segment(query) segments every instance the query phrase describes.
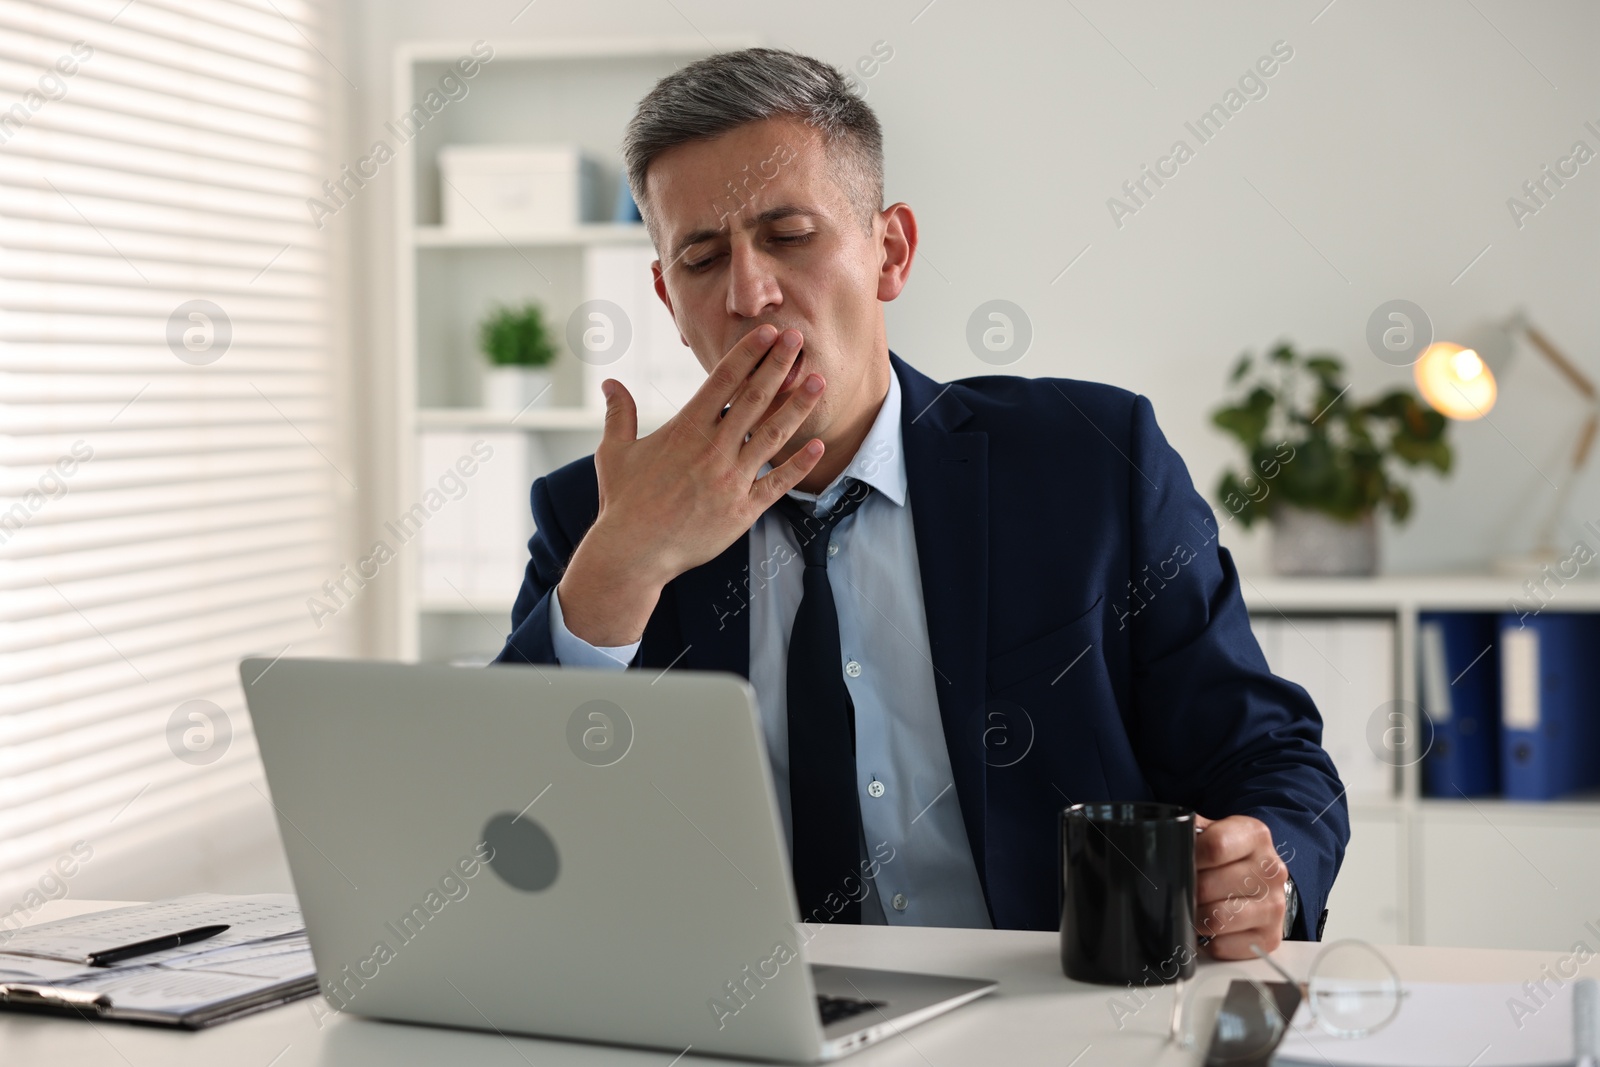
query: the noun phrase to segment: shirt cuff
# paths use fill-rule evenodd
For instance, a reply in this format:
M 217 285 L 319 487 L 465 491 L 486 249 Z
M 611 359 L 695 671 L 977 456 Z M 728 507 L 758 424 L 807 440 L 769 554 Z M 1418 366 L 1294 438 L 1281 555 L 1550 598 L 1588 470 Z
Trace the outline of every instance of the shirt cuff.
M 560 665 L 568 667 L 584 667 L 604 669 L 619 669 L 628 667 L 640 647 L 641 641 L 622 646 L 595 646 L 571 633 L 565 625 L 557 589 L 552 587 L 549 624 L 554 652 Z

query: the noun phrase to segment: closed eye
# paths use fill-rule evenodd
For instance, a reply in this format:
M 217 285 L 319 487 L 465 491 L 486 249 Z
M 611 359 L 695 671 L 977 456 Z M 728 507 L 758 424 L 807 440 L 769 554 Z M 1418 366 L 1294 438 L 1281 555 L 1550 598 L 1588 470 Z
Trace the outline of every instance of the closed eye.
M 807 244 L 812 238 L 815 232 L 809 232 L 805 234 L 772 236 L 771 240 L 790 246 L 797 246 Z M 702 273 L 710 267 L 723 254 L 719 252 L 702 260 L 694 262 L 686 262 L 685 265 L 692 273 Z

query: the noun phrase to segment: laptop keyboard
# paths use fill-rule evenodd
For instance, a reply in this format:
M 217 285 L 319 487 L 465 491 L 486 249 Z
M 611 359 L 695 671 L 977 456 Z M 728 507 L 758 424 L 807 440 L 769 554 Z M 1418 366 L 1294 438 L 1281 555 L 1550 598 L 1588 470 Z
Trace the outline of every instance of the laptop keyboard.
M 847 1018 L 883 1007 L 885 1003 L 862 998 L 833 996 L 818 993 L 816 997 L 821 1022 L 825 1026 Z

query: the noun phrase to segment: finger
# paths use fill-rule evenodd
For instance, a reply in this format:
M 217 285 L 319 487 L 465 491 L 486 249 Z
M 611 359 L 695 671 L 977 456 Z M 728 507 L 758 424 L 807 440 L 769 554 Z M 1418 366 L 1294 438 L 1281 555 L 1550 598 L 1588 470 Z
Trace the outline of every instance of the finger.
M 1214 880 L 1200 880 L 1197 884 L 1197 900 L 1200 910 L 1230 901 L 1284 899 L 1286 876 L 1266 877 L 1258 869 L 1246 863 L 1216 869 L 1221 874 Z
M 606 396 L 606 409 L 603 427 L 603 441 L 632 442 L 637 437 L 637 413 L 635 403 L 626 387 L 614 379 L 607 379 L 601 385 L 602 391 Z
M 1281 927 L 1275 928 L 1264 927 L 1234 932 L 1218 937 L 1207 946 L 1207 950 L 1218 960 L 1246 960 L 1257 958 L 1250 945 L 1258 945 L 1263 951 L 1271 953 L 1282 944 Z
M 1225 864 L 1221 866 L 1201 869 L 1197 873 L 1197 898 L 1203 902 L 1222 901 L 1231 896 L 1244 896 L 1259 895 L 1270 880 L 1264 878 L 1252 860 L 1246 859 Z
M 1216 938 L 1246 930 L 1258 928 L 1269 928 L 1281 931 L 1285 906 L 1281 893 L 1258 899 L 1237 897 L 1229 901 L 1204 905 L 1197 910 L 1196 930 L 1200 934 Z
M 787 461 L 773 469 L 753 483 L 750 496 L 760 510 L 764 512 L 788 491 L 798 485 L 820 460 L 824 451 L 823 443 L 814 437 L 792 455 Z
M 1253 819 L 1236 816 L 1214 821 L 1204 832 L 1196 835 L 1195 854 L 1197 868 L 1215 867 L 1247 857 L 1257 850 L 1271 851 L 1270 833 L 1263 823 Z
M 1267 881 L 1277 884 L 1281 884 L 1287 881 L 1289 874 L 1287 866 L 1283 859 L 1274 850 L 1263 853 L 1258 853 L 1253 859 L 1256 869 Z
M 699 426 L 713 426 L 756 367 L 778 338 L 778 328 L 770 324 L 763 324 L 744 335 L 718 362 L 711 370 L 708 377 L 684 408 Z
M 778 340 L 770 349 L 764 362 L 752 372 L 732 401 L 730 408 L 722 420 L 722 435 L 731 441 L 733 448 L 742 447 L 745 438 L 766 413 L 791 368 L 803 343 L 803 337 L 798 330 L 789 329 L 783 331 Z
M 764 422 L 750 431 L 750 440 L 741 447 L 741 459 L 749 462 L 752 473 L 763 463 L 768 462 L 791 439 L 820 398 L 825 382 L 819 374 L 809 373 L 798 385 L 779 410 Z
M 1259 892 L 1253 896 L 1240 894 L 1223 900 L 1202 902 L 1196 909 L 1197 927 L 1202 933 L 1214 936 L 1242 927 L 1269 922 L 1276 911 L 1280 927 L 1284 908 L 1284 898 L 1281 892 L 1269 887 L 1266 891 Z

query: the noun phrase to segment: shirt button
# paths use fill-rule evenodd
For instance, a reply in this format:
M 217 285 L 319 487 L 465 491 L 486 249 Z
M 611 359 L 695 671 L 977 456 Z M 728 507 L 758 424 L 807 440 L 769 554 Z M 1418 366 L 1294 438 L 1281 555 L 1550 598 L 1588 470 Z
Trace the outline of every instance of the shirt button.
M 839 550 L 839 546 L 837 540 L 830 540 L 827 549 L 827 555 L 830 557 L 836 556 Z
M 908 899 L 903 893 L 898 893 L 893 896 L 891 903 L 892 907 L 898 911 L 905 911 L 910 903 Z
M 885 786 L 881 781 L 874 779 L 869 783 L 867 790 L 868 794 L 875 798 L 882 797 L 885 792 Z
M 847 662 L 845 669 L 847 674 L 851 677 L 859 677 L 862 671 L 862 667 L 858 661 L 852 660 Z

